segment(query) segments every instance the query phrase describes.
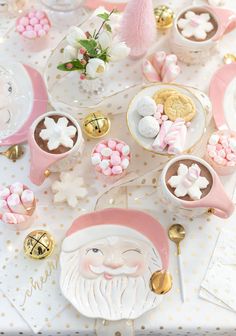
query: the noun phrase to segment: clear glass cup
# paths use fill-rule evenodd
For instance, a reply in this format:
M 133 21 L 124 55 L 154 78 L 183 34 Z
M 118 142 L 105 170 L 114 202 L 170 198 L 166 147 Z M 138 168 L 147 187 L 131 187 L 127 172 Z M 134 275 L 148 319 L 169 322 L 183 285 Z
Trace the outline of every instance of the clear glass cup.
M 57 11 L 65 12 L 74 10 L 78 8 L 82 2 L 82 0 L 41 0 L 42 4 L 52 10 Z

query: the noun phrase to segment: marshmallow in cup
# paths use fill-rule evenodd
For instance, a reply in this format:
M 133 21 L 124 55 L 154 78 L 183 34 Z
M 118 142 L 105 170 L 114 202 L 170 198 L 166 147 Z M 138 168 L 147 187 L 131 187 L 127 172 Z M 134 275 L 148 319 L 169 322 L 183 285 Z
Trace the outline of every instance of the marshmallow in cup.
M 211 213 L 219 217 L 223 218 L 227 218 L 231 216 L 235 208 L 233 203 L 225 191 L 221 181 L 219 177 L 212 167 L 204 160 L 195 156 L 189 155 L 181 155 L 174 158 L 167 163 L 164 168 L 161 175 L 160 180 L 160 185 L 162 197 L 162 201 L 164 205 L 166 205 L 168 209 L 175 213 L 175 215 L 182 217 L 187 217 L 200 216 L 206 213 Z M 208 187 L 208 192 L 204 196 L 199 199 L 193 200 L 185 200 L 177 196 L 171 192 L 167 184 L 169 180 L 169 178 L 167 182 L 167 174 L 170 168 L 175 164 L 179 162 L 183 162 L 185 161 L 189 161 L 193 164 L 199 165 L 199 167 L 204 167 L 208 177 L 209 186 Z

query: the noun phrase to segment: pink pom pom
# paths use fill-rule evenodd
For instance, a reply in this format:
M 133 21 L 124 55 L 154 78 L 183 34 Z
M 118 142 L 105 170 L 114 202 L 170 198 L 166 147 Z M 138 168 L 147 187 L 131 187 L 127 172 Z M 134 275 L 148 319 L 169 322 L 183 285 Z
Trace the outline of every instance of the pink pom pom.
M 32 17 L 34 18 L 30 19 L 30 25 L 34 26 L 39 23 L 39 21 L 36 17 Z
M 122 167 L 118 165 L 119 166 L 113 166 L 112 168 L 112 172 L 114 175 L 118 175 L 122 173 L 123 171 Z
M 25 31 L 25 27 L 22 25 L 18 25 L 16 28 L 17 32 L 21 33 Z
M 29 23 L 29 18 L 24 16 L 25 17 L 23 17 L 19 20 L 19 24 L 25 26 L 27 26 Z
M 115 149 L 117 144 L 116 141 L 112 140 L 109 140 L 108 143 L 108 147 L 112 149 L 113 151 Z
M 121 157 L 118 155 L 116 155 L 112 154 L 111 157 L 111 164 L 114 166 L 120 165 L 121 163 Z

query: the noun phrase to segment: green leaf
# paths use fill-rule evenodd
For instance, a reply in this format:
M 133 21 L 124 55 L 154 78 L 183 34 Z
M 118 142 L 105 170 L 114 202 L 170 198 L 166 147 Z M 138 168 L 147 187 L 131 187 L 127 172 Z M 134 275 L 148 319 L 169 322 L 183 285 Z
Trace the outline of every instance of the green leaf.
M 105 28 L 108 32 L 112 32 L 111 26 L 107 23 L 105 24 Z
M 93 55 L 95 54 L 96 56 L 96 52 L 97 42 L 93 39 L 83 39 L 85 40 L 80 40 L 79 42 L 81 45 L 82 46 L 87 50 L 88 54 Z
M 57 70 L 58 69 L 62 71 L 66 71 L 68 72 L 73 71 L 77 71 L 84 70 L 85 69 L 85 65 L 82 65 L 79 60 L 72 60 L 74 61 L 63 63 L 64 64 L 60 64 L 57 66 Z M 68 67 L 68 65 L 72 65 L 72 67 Z
M 110 16 L 109 13 L 103 12 L 105 13 L 103 13 L 96 15 L 106 21 L 108 21 Z

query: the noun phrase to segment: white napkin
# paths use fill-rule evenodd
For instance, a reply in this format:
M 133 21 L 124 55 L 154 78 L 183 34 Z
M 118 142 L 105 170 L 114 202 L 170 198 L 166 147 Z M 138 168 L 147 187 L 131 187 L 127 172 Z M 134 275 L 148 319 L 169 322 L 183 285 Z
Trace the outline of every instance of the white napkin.
M 201 285 L 200 290 L 200 297 L 204 299 L 222 307 L 236 312 L 236 285 L 235 287 L 236 279 L 236 233 L 226 230 L 222 230 L 217 241 L 215 249 L 207 270 L 205 277 Z

